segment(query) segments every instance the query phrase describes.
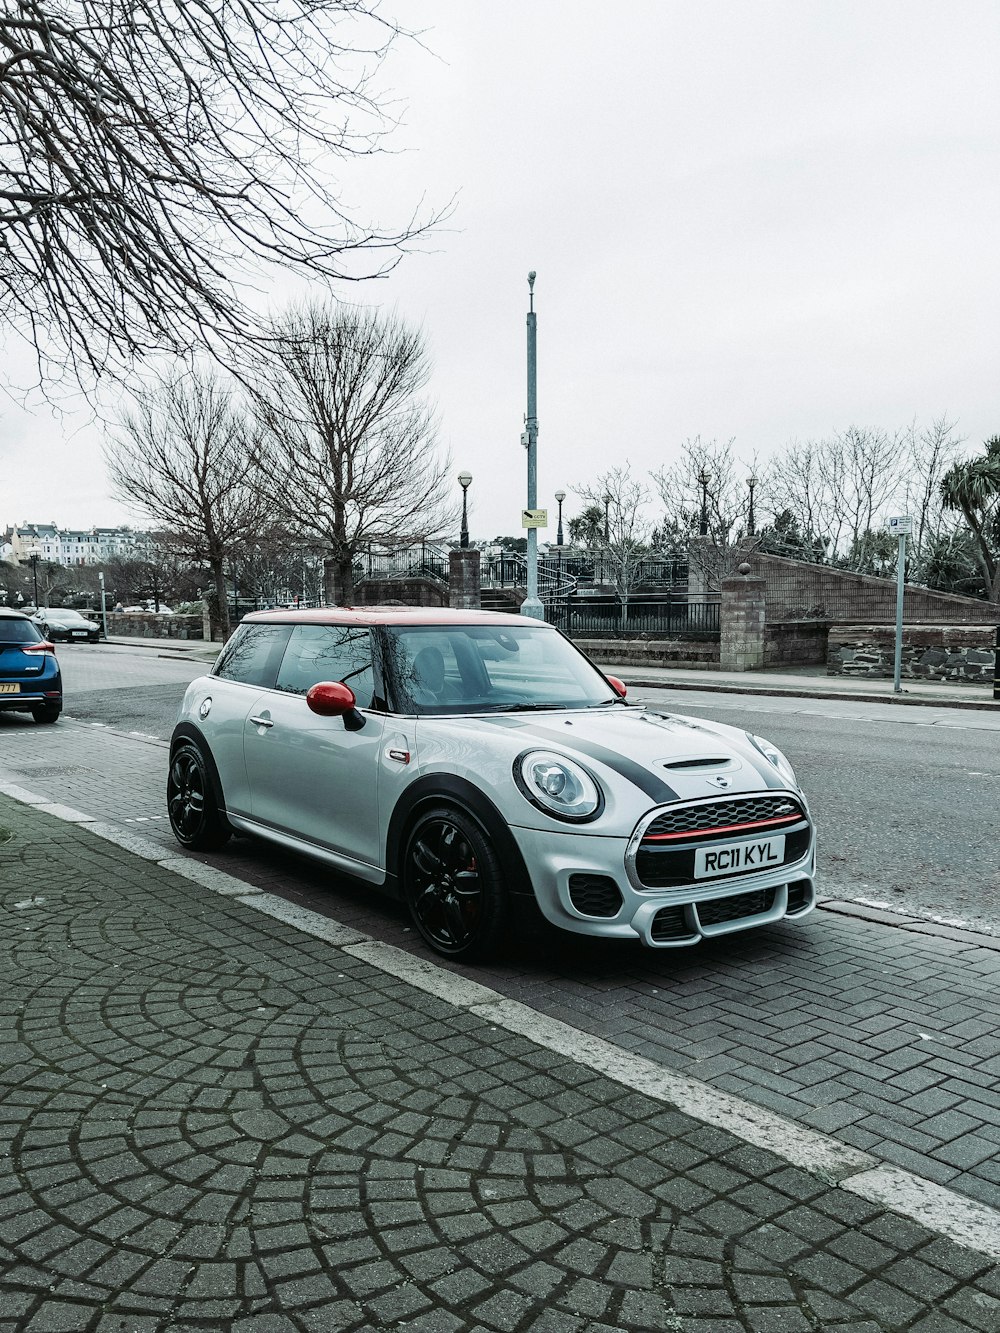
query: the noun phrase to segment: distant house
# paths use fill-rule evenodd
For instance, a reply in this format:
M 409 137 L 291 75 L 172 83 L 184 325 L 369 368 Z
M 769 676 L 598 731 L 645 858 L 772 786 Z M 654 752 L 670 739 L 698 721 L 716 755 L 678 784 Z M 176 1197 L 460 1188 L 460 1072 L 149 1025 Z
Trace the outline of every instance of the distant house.
M 11 527 L 10 534 L 11 557 L 18 564 L 28 563 L 32 555 L 37 555 L 39 559 L 69 567 L 102 564 L 115 557 L 140 558 L 145 555 L 151 543 L 150 534 L 127 526 L 115 528 L 93 528 L 86 530 L 61 529 L 54 523 L 24 523 Z

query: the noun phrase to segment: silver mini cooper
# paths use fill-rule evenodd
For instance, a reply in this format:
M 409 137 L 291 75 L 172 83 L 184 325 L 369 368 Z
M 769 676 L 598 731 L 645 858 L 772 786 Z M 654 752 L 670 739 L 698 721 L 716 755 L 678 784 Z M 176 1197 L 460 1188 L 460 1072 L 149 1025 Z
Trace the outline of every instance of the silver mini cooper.
M 813 825 L 803 796 L 785 756 L 767 741 L 738 729 L 626 703 L 624 685 L 600 672 L 559 630 L 515 615 L 400 608 L 260 612 L 247 617 L 226 645 L 211 674 L 194 680 L 187 690 L 171 742 L 167 800 L 172 831 L 187 849 L 219 849 L 234 831 L 263 837 L 403 897 L 422 936 L 440 954 L 459 959 L 483 958 L 498 947 L 527 895 L 553 924 L 572 932 L 669 947 L 806 914 L 815 906 Z

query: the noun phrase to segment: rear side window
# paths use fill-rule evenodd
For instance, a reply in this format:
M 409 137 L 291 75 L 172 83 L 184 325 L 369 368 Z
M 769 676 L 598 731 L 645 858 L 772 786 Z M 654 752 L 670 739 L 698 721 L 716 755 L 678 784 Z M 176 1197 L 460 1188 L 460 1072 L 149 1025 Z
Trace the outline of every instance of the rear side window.
M 359 706 L 366 708 L 372 705 L 374 686 L 371 634 L 367 627 L 336 625 L 300 625 L 293 629 L 277 675 L 276 688 L 291 693 L 304 694 L 314 685 L 322 681 L 339 681 L 348 685 L 355 693 Z
M 11 644 L 34 643 L 41 641 L 42 636 L 39 630 L 29 620 L 10 617 L 0 617 L 0 644 L 6 643 Z
M 278 666 L 292 629 L 285 625 L 249 624 L 241 626 L 227 644 L 213 672 L 217 677 L 264 688 L 273 688 Z

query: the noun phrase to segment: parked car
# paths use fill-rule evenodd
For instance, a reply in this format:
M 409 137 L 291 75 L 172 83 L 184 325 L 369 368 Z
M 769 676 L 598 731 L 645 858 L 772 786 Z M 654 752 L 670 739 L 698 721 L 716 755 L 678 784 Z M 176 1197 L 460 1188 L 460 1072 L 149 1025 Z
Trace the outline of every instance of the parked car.
M 86 618 L 77 611 L 67 608 L 40 608 L 31 617 L 45 638 L 55 641 L 84 641 L 97 643 L 101 634 L 101 624 Z
M 12 609 L 0 608 L 0 711 L 28 711 L 38 723 L 55 723 L 62 709 L 62 687 L 61 674 L 53 644 L 45 638 L 29 617 Z
M 556 628 L 515 615 L 395 607 L 257 612 L 244 618 L 209 674 L 191 682 L 171 740 L 167 797 L 169 820 L 179 843 L 196 851 L 221 847 L 233 831 L 257 835 L 401 896 L 426 943 L 443 955 L 468 960 L 492 953 L 518 919 L 518 907 L 532 897 L 550 923 L 580 934 L 673 947 L 787 918 L 799 920 L 814 907 L 814 832 L 807 805 L 787 759 L 770 743 L 737 728 L 626 703 L 623 683 L 604 675 Z

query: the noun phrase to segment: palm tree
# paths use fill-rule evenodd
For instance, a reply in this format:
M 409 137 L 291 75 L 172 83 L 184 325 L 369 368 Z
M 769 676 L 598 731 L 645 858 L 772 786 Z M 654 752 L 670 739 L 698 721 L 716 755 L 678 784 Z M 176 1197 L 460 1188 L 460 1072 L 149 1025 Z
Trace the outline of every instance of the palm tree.
M 942 499 L 946 508 L 961 512 L 975 540 L 977 560 L 983 572 L 988 600 L 995 603 L 1000 602 L 1000 498 L 1000 436 L 994 436 L 985 442 L 985 455 L 954 464 L 940 482 Z

